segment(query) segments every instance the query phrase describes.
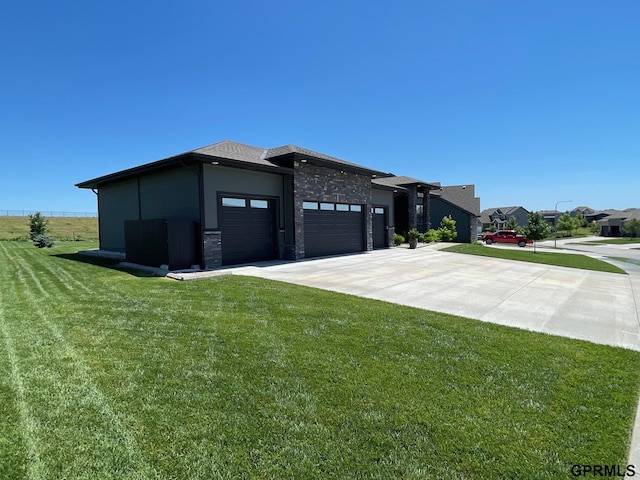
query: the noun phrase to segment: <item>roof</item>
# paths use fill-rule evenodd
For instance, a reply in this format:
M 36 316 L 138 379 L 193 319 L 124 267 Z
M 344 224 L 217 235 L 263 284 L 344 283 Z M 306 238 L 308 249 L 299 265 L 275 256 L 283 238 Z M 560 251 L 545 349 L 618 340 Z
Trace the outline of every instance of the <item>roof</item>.
M 433 189 L 439 188 L 440 184 L 436 182 L 426 182 L 421 180 L 406 176 L 390 176 L 382 178 L 375 178 L 372 183 L 384 186 L 400 187 L 413 186 L 424 186 L 428 188 Z
M 296 146 L 289 145 L 272 149 L 267 149 L 227 140 L 160 160 L 99 177 L 76 184 L 80 188 L 98 188 L 99 186 L 170 168 L 191 164 L 208 163 L 215 161 L 222 165 L 248 169 L 284 173 L 291 173 L 291 167 L 294 159 L 302 157 L 304 161 L 329 167 L 342 169 L 374 177 L 391 175 L 386 173 Z
M 446 201 L 463 209 L 477 216 L 480 216 L 480 199 L 475 196 L 475 185 L 469 184 L 471 185 L 466 185 L 444 186 L 437 190 L 433 191 L 432 195 L 435 197 L 439 197 Z
M 491 223 L 491 216 L 499 212 L 507 218 L 514 215 L 517 210 L 522 209 L 528 213 L 528 210 L 521 206 L 508 206 L 506 207 L 495 207 L 482 210 L 480 216 L 482 223 Z
M 629 220 L 636 218 L 636 219 L 640 219 L 640 208 L 630 208 L 622 211 L 618 210 L 606 210 L 600 213 L 608 213 L 608 215 L 599 221 L 601 222 L 605 222 L 612 219 Z

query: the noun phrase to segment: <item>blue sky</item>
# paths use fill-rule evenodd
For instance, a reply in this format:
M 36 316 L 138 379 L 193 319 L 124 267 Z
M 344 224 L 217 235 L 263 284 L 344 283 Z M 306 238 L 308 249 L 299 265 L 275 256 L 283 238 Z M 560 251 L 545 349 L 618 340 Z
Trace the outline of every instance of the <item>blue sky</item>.
M 287 1 L 113 1 L 105 2 L 3 2 L 0 8 L 0 162 L 0 209 L 97 211 L 95 194 L 74 187 L 75 183 L 228 139 L 267 148 L 293 144 L 377 169 L 448 185 L 475 184 L 482 208 L 520 204 L 531 210 L 552 209 L 558 200 L 574 200 L 559 209 L 585 205 L 596 209 L 640 207 L 640 1 L 514 1 Z

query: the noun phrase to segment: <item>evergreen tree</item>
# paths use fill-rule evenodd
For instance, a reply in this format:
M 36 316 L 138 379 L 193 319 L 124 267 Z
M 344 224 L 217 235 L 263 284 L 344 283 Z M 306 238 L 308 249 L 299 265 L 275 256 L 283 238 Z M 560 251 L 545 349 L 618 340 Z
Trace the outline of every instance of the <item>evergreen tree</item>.
M 30 229 L 29 236 L 32 242 L 36 236 L 41 235 L 45 235 L 47 232 L 47 227 L 48 221 L 40 212 L 36 212 L 33 214 L 29 214 Z

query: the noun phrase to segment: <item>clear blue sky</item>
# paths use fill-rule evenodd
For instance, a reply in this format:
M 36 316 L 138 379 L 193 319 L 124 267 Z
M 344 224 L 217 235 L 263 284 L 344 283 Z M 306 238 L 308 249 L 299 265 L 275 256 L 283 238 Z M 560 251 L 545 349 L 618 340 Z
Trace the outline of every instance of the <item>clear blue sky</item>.
M 637 0 L 437 1 L 246 1 L 130 1 L 87 2 L 63 0 L 59 2 L 2 2 L 0 9 L 0 161 L 0 209 L 97 211 L 94 193 L 73 187 L 75 183 L 228 139 L 266 148 L 293 144 L 384 171 L 448 185 L 475 184 L 482 208 L 520 204 L 531 210 L 552 209 L 558 200 L 574 200 L 559 209 L 585 205 L 596 209 L 640 207 L 640 4 Z

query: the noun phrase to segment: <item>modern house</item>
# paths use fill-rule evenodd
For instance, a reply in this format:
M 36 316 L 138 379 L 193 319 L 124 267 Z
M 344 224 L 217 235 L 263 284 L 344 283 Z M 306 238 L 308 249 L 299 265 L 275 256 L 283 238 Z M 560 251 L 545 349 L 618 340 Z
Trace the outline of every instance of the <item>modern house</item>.
M 424 231 L 431 225 L 431 208 L 436 212 L 436 229 L 443 215 L 452 215 L 458 222 L 459 241 L 472 241 L 467 234 L 480 206 L 472 187 L 442 187 L 406 177 L 398 177 L 293 145 L 267 149 L 228 141 L 224 141 L 161 160 L 78 183 L 76 187 L 92 189 L 98 198 L 100 250 L 125 253 L 127 261 L 154 266 L 166 265 L 171 269 L 187 268 L 196 265 L 208 269 L 229 265 L 279 259 L 295 260 L 328 255 L 354 253 L 393 246 L 393 232 L 416 227 Z M 468 198 L 460 205 L 454 204 L 455 191 L 465 189 Z
M 528 221 L 528 217 L 529 211 L 521 206 L 511 206 L 507 207 L 498 207 L 486 209 L 481 212 L 480 219 L 481 226 L 483 231 L 487 230 L 493 227 L 497 230 L 503 228 L 505 223 L 512 217 L 515 217 L 518 226 L 524 226 Z
M 389 175 L 385 173 L 292 145 L 271 149 L 260 148 L 229 141 L 218 143 L 161 160 L 79 183 L 76 187 L 92 189 L 98 196 L 100 250 L 125 252 L 128 261 L 157 266 L 165 264 L 172 269 L 186 268 L 196 264 L 208 269 L 227 265 L 275 259 L 299 259 L 327 255 L 366 251 L 393 245 L 393 192 L 385 187 L 372 188 L 372 179 Z

